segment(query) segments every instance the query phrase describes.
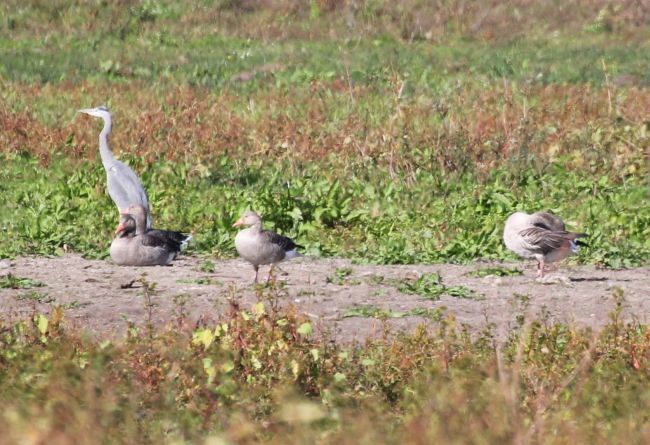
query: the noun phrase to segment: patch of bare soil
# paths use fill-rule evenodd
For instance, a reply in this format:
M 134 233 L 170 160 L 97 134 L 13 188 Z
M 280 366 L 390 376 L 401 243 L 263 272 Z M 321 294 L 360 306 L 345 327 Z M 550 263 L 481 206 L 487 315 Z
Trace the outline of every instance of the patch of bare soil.
M 564 265 L 550 274 L 561 277 L 546 284 L 536 282 L 533 269 L 527 268 L 523 276 L 475 277 L 469 273 L 495 264 L 449 265 L 445 264 L 398 266 L 356 265 L 347 260 L 304 257 L 282 264 L 276 279 L 282 282 L 280 304 L 291 304 L 314 319 L 315 325 L 334 334 L 340 341 L 359 340 L 382 331 L 382 323 L 389 323 L 396 329 L 410 329 L 438 314 L 453 314 L 458 322 L 476 331 L 492 323 L 501 334 L 517 326 L 517 317 L 540 318 L 595 327 L 604 325 L 616 303 L 612 295 L 615 287 L 621 287 L 625 296 L 623 316 L 647 322 L 650 309 L 650 267 L 621 270 L 598 270 L 590 266 L 571 267 Z M 201 271 L 203 259 L 185 256 L 168 267 L 119 267 L 107 261 L 88 260 L 69 254 L 58 258 L 28 257 L 0 261 L 0 277 L 9 274 L 42 282 L 44 286 L 25 289 L 0 289 L 0 317 L 11 320 L 28 317 L 35 311 L 47 313 L 55 305 L 64 306 L 66 324 L 112 338 L 122 338 L 130 321 L 140 324 L 148 317 L 141 283 L 137 280 L 145 274 L 148 282 L 155 283 L 153 321 L 160 324 L 174 322 L 180 309 L 178 296 L 185 295 L 185 310 L 191 323 L 212 320 L 229 307 L 228 298 L 235 297 L 242 307 L 248 307 L 257 301 L 252 267 L 240 260 L 215 261 L 215 273 Z M 463 286 L 457 296 L 443 295 L 436 301 L 397 291 L 396 280 L 412 281 L 424 273 L 439 272 L 445 286 Z M 372 317 L 378 311 L 382 311 L 387 321 Z M 513 268 L 522 264 L 500 264 Z M 265 276 L 268 269 L 261 269 L 260 276 Z

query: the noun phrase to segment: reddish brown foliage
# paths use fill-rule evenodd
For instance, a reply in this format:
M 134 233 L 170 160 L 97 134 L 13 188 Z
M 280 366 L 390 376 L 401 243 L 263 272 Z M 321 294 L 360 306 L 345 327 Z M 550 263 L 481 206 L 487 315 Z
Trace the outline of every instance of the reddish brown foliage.
M 171 87 L 163 92 L 151 90 L 140 85 L 79 86 L 63 85 L 54 89 L 31 85 L 13 84 L 19 97 L 37 97 L 52 103 L 67 103 L 70 107 L 62 111 L 57 124 L 48 126 L 17 105 L 0 102 L 0 150 L 8 152 L 27 152 L 40 156 L 45 162 L 54 151 L 65 152 L 77 158 L 95 158 L 97 151 L 98 122 L 85 116 L 72 117 L 74 109 L 98 104 L 89 102 L 89 97 L 113 97 L 111 107 L 114 113 L 114 131 L 111 137 L 112 149 L 144 157 L 149 162 L 161 158 L 192 162 L 209 162 L 224 154 L 238 155 L 245 162 L 253 158 L 285 159 L 300 161 L 324 159 L 335 153 L 342 163 L 369 159 L 396 169 L 412 167 L 426 158 L 446 170 L 473 166 L 487 170 L 521 155 L 534 155 L 543 160 L 568 155 L 577 167 L 594 162 L 612 162 L 622 166 L 637 162 L 642 166 L 643 128 L 650 106 L 650 91 L 633 89 L 614 91 L 610 100 L 607 88 L 565 85 L 519 87 L 506 83 L 489 90 L 464 90 L 458 96 L 434 100 L 423 96 L 397 101 L 392 91 L 377 100 L 377 94 L 362 87 L 350 88 L 342 81 L 312 83 L 309 91 L 298 90 L 287 93 L 260 91 L 246 97 L 227 91 L 216 94 L 192 87 Z

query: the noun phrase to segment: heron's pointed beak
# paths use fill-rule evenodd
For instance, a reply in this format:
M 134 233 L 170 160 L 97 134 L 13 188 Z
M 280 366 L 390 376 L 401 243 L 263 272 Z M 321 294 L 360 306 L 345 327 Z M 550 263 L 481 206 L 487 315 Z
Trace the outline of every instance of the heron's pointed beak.
M 91 109 L 81 109 L 77 110 L 77 114 L 78 113 L 90 114 Z
M 128 216 L 131 214 L 127 211 L 129 210 L 123 210 L 119 211 L 119 213 L 121 216 Z
M 244 224 L 243 223 L 243 222 L 241 218 L 240 218 L 231 226 L 234 227 L 239 227 Z
M 120 223 L 119 223 L 115 231 L 115 234 L 118 234 L 125 230 L 125 228 L 124 224 Z

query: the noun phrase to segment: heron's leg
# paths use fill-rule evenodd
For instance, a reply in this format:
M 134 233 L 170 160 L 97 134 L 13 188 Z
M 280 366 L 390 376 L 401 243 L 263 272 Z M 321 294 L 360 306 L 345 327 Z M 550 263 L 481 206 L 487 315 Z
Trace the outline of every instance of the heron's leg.
M 259 266 L 257 265 L 252 266 L 254 267 L 255 273 L 254 283 L 257 283 L 258 279 L 258 274 Z
M 544 273 L 545 263 L 543 259 L 538 262 L 538 267 L 537 276 L 538 278 L 542 278 L 544 275 Z

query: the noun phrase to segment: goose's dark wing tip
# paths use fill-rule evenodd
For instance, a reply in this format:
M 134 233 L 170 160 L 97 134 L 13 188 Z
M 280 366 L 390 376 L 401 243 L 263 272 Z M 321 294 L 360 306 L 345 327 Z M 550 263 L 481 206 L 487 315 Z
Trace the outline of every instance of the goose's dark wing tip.
M 295 243 L 292 239 L 282 235 L 276 233 L 271 231 L 263 231 L 264 236 L 268 239 L 268 241 L 279 246 L 286 252 L 293 250 L 300 246 Z
M 142 244 L 146 246 L 153 247 L 163 248 L 168 251 L 178 253 L 181 249 L 181 243 L 173 239 L 156 235 L 156 234 L 147 233 L 147 234 L 142 235 Z

